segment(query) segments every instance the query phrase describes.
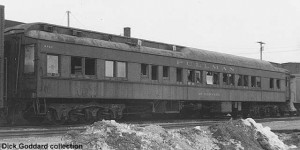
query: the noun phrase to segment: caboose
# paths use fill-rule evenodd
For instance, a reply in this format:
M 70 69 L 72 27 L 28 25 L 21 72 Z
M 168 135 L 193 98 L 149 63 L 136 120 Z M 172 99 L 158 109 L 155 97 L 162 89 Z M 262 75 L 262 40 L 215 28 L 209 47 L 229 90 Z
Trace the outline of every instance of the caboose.
M 24 118 L 30 121 L 40 121 L 45 119 L 54 123 L 75 122 L 88 122 L 105 119 L 118 119 L 130 116 L 141 117 L 159 114 L 179 114 L 184 117 L 194 115 L 198 117 L 220 116 L 224 115 L 267 116 L 282 114 L 286 111 L 286 106 L 289 102 L 289 71 L 273 66 L 269 62 L 226 54 L 176 45 L 157 42 L 125 36 L 121 36 L 43 23 L 31 23 L 12 27 L 5 30 L 4 54 L 5 58 L 5 89 L 7 97 L 5 105 L 8 109 L 8 117 L 11 122 Z

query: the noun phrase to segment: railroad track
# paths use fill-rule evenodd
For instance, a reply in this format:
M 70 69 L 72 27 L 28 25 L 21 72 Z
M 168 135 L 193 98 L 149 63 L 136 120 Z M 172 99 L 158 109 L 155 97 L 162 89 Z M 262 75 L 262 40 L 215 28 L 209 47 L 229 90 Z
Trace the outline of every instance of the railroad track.
M 79 127 L 75 126 L 77 127 L 68 127 L 50 128 L 22 128 L 6 130 L 0 129 L 0 139 L 7 138 L 14 138 L 34 136 L 46 136 L 44 137 L 51 136 L 57 136 L 62 135 L 66 133 L 71 130 L 83 131 L 87 128 L 85 126 Z
M 55 127 L 47 128 L 26 128 L 6 129 L 0 129 L 0 139 L 15 138 L 38 136 L 46 136 L 44 137 L 51 136 L 59 136 L 63 135 L 69 131 L 73 130 L 80 131 L 80 132 L 85 131 L 85 130 L 87 126 L 77 126 L 75 127 L 63 127 L 53 128 Z M 215 123 L 218 121 L 211 121 L 207 122 L 190 122 L 170 123 L 154 123 L 154 125 L 158 125 L 164 128 L 169 129 L 179 128 L 186 127 L 203 126 L 207 126 Z M 144 127 L 149 125 L 151 124 L 134 124 L 140 127 Z
M 88 125 L 71 125 L 67 126 L 58 126 L 38 127 L 34 126 L 22 127 L 1 127 L 0 130 L 0 139 L 9 138 L 27 137 L 32 136 L 46 136 L 44 137 L 51 136 L 59 136 L 63 135 L 69 131 L 73 130 L 80 131 L 80 132 L 85 130 Z M 197 120 L 199 121 L 185 122 L 161 123 L 156 123 L 150 122 L 146 123 L 128 122 L 122 122 L 124 123 L 133 124 L 138 126 L 143 127 L 150 125 L 158 125 L 166 129 L 173 129 L 187 127 L 204 126 L 208 126 L 219 123 L 228 121 L 226 120 L 212 120 L 208 121 L 207 119 L 206 121 L 200 120 L 202 121 Z M 290 119 L 297 119 L 295 118 L 288 118 L 284 119 L 280 118 L 271 119 L 274 121 Z M 268 119 L 263 119 L 261 120 L 257 120 L 257 122 L 261 122 L 272 121 Z

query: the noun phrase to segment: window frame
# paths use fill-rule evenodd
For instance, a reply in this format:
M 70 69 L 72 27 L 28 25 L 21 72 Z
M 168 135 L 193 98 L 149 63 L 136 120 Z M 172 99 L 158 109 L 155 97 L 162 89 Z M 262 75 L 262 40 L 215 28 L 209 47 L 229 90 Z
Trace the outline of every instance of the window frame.
M 258 76 L 256 78 L 256 84 L 257 88 L 261 88 L 261 78 L 262 77 Z
M 24 53 L 23 62 L 23 74 L 26 75 L 34 75 L 36 72 L 36 44 L 28 44 L 21 46 L 24 48 L 24 52 L 23 55 Z M 33 47 L 33 62 L 32 60 L 33 64 L 33 71 L 31 72 L 25 72 L 26 58 L 26 48 L 28 47 Z
M 111 78 L 115 77 L 115 65 L 114 61 L 110 60 L 105 60 L 104 63 L 104 76 L 107 78 Z M 111 72 L 112 70 L 112 76 L 108 76 L 107 73 L 107 62 L 112 62 L 112 67 Z
M 195 70 L 195 76 L 194 74 L 195 78 L 195 83 L 198 84 L 203 84 L 203 71 L 201 70 Z M 198 80 L 197 76 L 197 72 L 201 72 L 199 73 L 200 77 L 199 79 L 201 80 L 198 82 L 197 78 Z
M 127 78 L 127 74 L 128 72 L 127 67 L 128 69 L 127 62 L 121 61 L 114 61 L 115 65 L 115 77 L 120 78 Z M 124 63 L 125 65 L 124 64 L 125 70 L 125 76 L 123 77 L 124 76 L 119 76 L 119 68 L 118 63 Z
M 179 83 L 183 83 L 183 68 L 176 68 L 176 82 Z M 180 79 L 178 76 L 180 73 Z
M 149 64 L 142 63 L 140 64 L 141 70 L 141 76 L 146 77 L 150 76 L 149 75 Z M 143 64 L 145 67 L 145 74 L 143 74 Z
M 89 76 L 96 76 L 97 74 L 97 59 L 96 58 L 84 57 L 84 65 L 83 63 L 84 69 L 83 68 L 84 72 L 84 75 Z M 86 60 L 89 59 L 94 60 L 94 74 L 86 74 L 86 67 L 87 69 L 86 65 L 87 67 Z
M 151 65 L 151 80 L 156 81 L 160 80 L 159 79 L 159 66 L 157 65 Z M 154 69 L 156 72 L 157 73 L 154 73 Z
M 281 89 L 281 80 L 280 79 L 276 79 L 276 87 L 277 89 Z
M 207 70 L 205 75 L 206 77 L 206 85 L 216 85 L 220 85 L 220 72 L 208 71 Z M 208 82 L 208 77 L 209 75 L 212 81 L 212 83 L 210 84 Z
M 71 56 L 70 61 L 70 74 L 72 75 L 79 76 L 83 76 L 84 74 L 84 62 L 83 58 L 85 57 L 75 56 Z M 72 73 L 72 58 L 80 58 L 81 66 L 81 71 L 80 72 L 82 73 L 78 74 L 80 73 L 76 73 L 76 69 L 74 68 L 74 73 Z M 73 66 L 75 67 L 77 65 Z
M 46 56 L 46 75 L 49 77 L 59 77 L 61 74 L 61 58 L 59 54 L 57 54 L 47 53 Z M 48 56 L 57 56 L 58 60 L 57 61 L 57 73 L 56 74 L 54 73 L 48 73 L 48 64 L 49 60 L 48 62 Z
M 274 80 L 274 78 L 269 78 L 269 88 L 271 89 L 275 89 Z
M 194 84 L 195 82 L 195 78 L 196 80 L 195 75 L 195 70 L 193 69 L 187 69 L 187 80 L 188 84 Z
M 251 76 L 251 82 L 250 86 L 253 88 L 256 88 L 257 86 L 257 80 L 256 82 L 257 77 L 255 76 Z
M 168 66 L 162 66 L 163 71 L 162 75 L 164 80 L 165 79 L 169 79 L 170 77 L 170 67 Z M 165 72 L 167 73 L 167 76 L 165 76 Z M 166 70 L 167 71 L 165 71 L 165 70 Z
M 105 78 L 114 78 L 127 79 L 128 75 L 128 63 L 124 61 L 107 60 L 106 60 L 104 62 L 105 66 L 104 64 L 104 74 Z M 118 73 L 119 70 L 118 63 L 124 63 L 125 65 L 125 77 L 120 77 Z M 112 62 L 112 76 L 107 76 L 107 67 L 106 62 Z

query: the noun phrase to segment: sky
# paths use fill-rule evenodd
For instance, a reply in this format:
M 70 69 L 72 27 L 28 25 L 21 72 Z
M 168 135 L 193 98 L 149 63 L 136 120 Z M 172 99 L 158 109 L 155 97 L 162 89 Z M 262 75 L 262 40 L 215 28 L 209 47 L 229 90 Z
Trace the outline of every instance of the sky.
M 257 59 L 260 59 L 260 46 L 257 42 L 261 41 L 265 43 L 263 54 L 263 60 L 279 63 L 294 62 L 300 62 L 300 0 L 25 0 L 1 0 L 0 5 L 5 5 L 5 19 L 12 20 L 28 23 L 37 22 L 43 22 L 60 25 L 67 26 L 67 16 L 66 11 L 71 11 L 70 18 L 70 26 L 78 28 L 119 35 L 123 35 L 123 27 L 131 27 L 131 36 L 137 38 L 184 46 L 241 56 Z

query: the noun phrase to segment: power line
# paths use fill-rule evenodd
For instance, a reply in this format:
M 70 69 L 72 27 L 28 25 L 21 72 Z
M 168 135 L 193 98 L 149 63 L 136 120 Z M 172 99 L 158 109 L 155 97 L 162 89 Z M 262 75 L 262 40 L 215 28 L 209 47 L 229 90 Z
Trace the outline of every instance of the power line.
M 76 17 L 72 14 L 71 13 L 72 18 L 73 16 L 75 20 L 79 23 L 85 28 L 88 28 L 86 26 L 79 21 L 80 20 L 76 18 L 78 17 Z

